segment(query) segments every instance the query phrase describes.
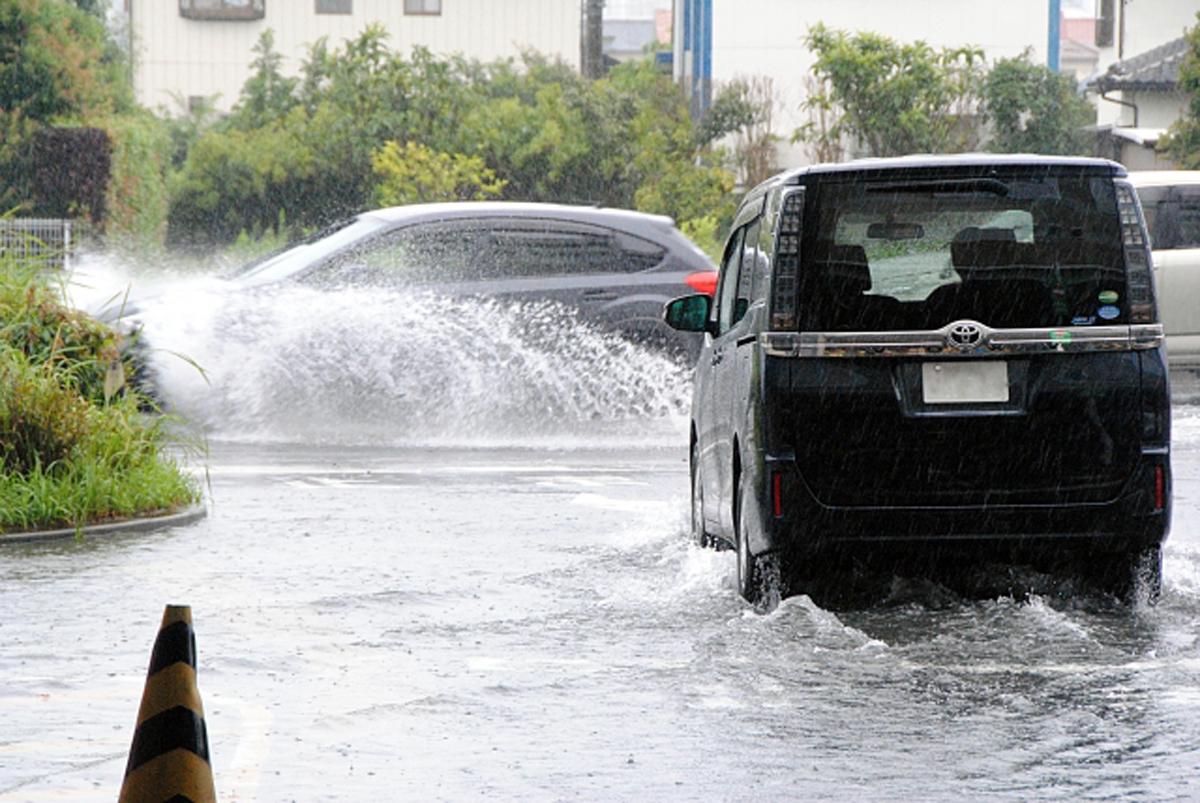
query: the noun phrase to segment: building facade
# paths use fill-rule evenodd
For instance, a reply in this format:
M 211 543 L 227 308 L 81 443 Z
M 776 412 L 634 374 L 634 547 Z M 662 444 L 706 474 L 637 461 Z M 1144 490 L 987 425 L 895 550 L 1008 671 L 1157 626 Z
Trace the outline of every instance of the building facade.
M 859 0 L 674 0 L 674 75 L 690 96 L 692 113 L 701 114 L 721 84 L 735 78 L 770 77 L 776 90 L 775 133 L 786 139 L 808 119 L 803 109 L 815 56 L 803 44 L 809 29 L 817 23 L 847 31 L 874 31 L 901 41 L 923 41 L 935 47 L 978 46 L 989 62 L 1027 52 L 1035 63 L 1046 64 L 1052 27 L 1058 29 L 1062 71 L 1071 72 L 1090 89 L 1100 128 L 1147 127 L 1162 133 L 1179 115 L 1185 98 L 1164 85 L 1149 86 L 1137 80 L 1097 80 L 1117 64 L 1119 72 L 1146 70 L 1146 62 L 1160 62 L 1165 44 L 1178 41 L 1188 27 L 1197 24 L 1200 0 L 1095 0 L 1093 19 L 1060 19 L 1060 25 L 1051 26 L 1051 15 L 1062 6 L 1053 0 L 924 0 L 918 3 Z M 782 167 L 808 163 L 811 158 L 801 145 L 781 144 L 778 159 Z
M 286 74 L 298 73 L 309 45 L 326 36 L 332 48 L 360 34 L 368 25 L 379 24 L 389 32 L 389 46 L 403 54 L 419 45 L 439 54 L 459 54 L 484 61 L 517 56 L 529 49 L 560 59 L 578 69 L 580 61 L 581 0 L 322 0 L 126 0 L 136 97 L 141 104 L 178 113 L 180 103 L 194 103 L 201 98 L 212 98 L 219 110 L 232 108 L 250 71 L 253 47 L 263 30 L 271 29 Z
M 786 139 L 808 119 L 802 107 L 815 58 L 804 44 L 808 30 L 819 22 L 832 29 L 876 32 L 900 41 L 923 41 L 934 47 L 978 46 L 988 60 L 1017 56 L 1028 50 L 1034 62 L 1046 62 L 1050 18 L 1047 0 L 923 0 L 919 3 L 882 2 L 871 0 L 674 0 L 675 39 L 674 74 L 689 93 L 694 114 L 704 110 L 716 86 L 735 78 L 770 77 L 777 96 L 775 133 Z M 805 165 L 810 159 L 802 146 L 783 144 L 779 156 L 781 166 Z

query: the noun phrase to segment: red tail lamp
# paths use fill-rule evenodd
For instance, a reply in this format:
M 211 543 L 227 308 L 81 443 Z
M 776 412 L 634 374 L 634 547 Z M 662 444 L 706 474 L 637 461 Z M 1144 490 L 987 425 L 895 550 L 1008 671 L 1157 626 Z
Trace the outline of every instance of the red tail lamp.
M 776 518 L 781 517 L 783 513 L 782 500 L 782 496 L 781 473 L 774 473 L 772 477 L 772 491 L 773 513 Z
M 1165 476 L 1163 467 L 1160 465 L 1155 467 L 1154 482 L 1154 501 L 1156 511 L 1162 511 L 1165 507 Z
M 714 296 L 718 282 L 718 273 L 714 271 L 704 271 L 690 274 L 684 280 L 687 285 L 698 292 L 710 296 Z

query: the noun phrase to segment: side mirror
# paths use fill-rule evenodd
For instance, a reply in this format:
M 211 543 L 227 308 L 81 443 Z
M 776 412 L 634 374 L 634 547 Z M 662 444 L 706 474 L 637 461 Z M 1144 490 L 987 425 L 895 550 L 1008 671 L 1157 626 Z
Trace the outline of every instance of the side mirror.
M 676 330 L 686 332 L 703 332 L 708 331 L 708 322 L 710 314 L 712 299 L 706 294 L 696 294 L 675 299 L 665 304 L 663 312 L 663 320 L 667 325 Z

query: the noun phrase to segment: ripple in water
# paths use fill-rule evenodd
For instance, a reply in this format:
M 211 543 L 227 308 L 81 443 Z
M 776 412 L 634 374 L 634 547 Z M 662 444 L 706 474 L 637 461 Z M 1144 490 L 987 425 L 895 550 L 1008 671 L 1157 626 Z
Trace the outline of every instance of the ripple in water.
M 366 289 L 319 290 L 289 286 L 235 291 L 211 280 L 175 283 L 141 313 L 158 383 L 169 406 L 206 428 L 215 439 L 365 444 L 431 443 L 453 445 L 608 446 L 654 443 L 676 445 L 685 431 L 690 392 L 690 367 L 582 323 L 572 310 L 548 302 L 510 303 L 487 299 L 451 299 L 419 293 Z M 203 367 L 204 376 L 179 355 L 183 355 Z

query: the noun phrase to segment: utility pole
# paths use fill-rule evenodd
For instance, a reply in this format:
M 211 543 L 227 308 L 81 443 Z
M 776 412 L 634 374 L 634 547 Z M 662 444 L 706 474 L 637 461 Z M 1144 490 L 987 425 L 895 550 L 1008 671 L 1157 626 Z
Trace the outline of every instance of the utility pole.
M 603 76 L 604 71 L 603 54 L 603 10 L 605 0 L 584 0 L 584 10 L 582 48 L 581 71 L 584 77 L 592 79 L 597 79 Z

